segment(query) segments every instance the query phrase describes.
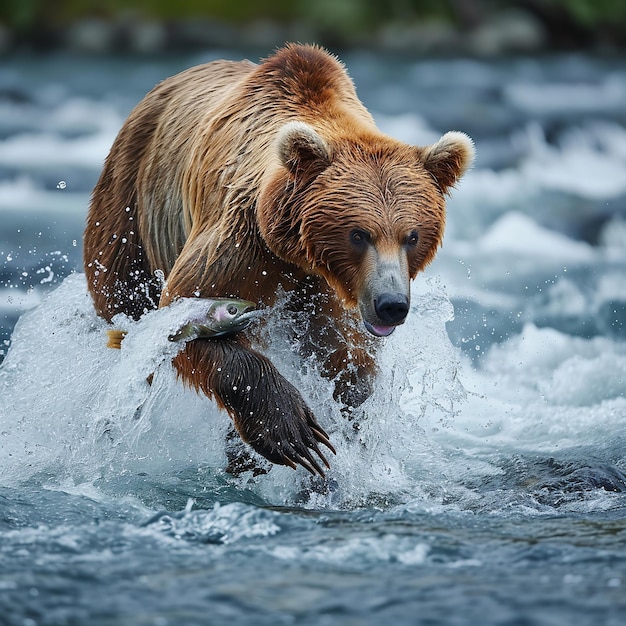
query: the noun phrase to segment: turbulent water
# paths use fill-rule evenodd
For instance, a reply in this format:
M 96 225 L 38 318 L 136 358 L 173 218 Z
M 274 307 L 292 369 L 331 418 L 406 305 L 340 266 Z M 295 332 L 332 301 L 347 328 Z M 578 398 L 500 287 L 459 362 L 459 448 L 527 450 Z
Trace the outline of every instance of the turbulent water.
M 234 478 L 224 472 L 228 418 L 210 401 L 180 386 L 169 363 L 176 345 L 166 340 L 177 309 L 159 311 L 131 324 L 121 352 L 106 349 L 105 325 L 94 313 L 80 265 L 81 237 L 90 192 L 111 142 L 131 107 L 162 77 L 220 54 L 164 60 L 47 58 L 14 58 L 0 66 L 0 342 L 0 622 L 9 625 L 373 624 L 474 625 L 622 625 L 626 616 L 626 473 L 626 67 L 623 60 L 572 56 L 492 62 L 463 60 L 411 61 L 355 53 L 344 56 L 360 95 L 385 131 L 411 143 L 426 144 L 448 129 L 466 130 L 477 141 L 478 161 L 451 198 L 445 243 L 433 266 L 414 283 L 410 319 L 382 344 L 378 390 L 357 413 L 358 430 L 341 418 L 328 384 L 311 369 L 303 372 L 281 330 L 289 323 L 279 308 L 270 316 L 268 353 L 284 374 L 301 389 L 338 450 L 325 484 L 312 482 L 304 470 L 275 467 L 266 475 Z

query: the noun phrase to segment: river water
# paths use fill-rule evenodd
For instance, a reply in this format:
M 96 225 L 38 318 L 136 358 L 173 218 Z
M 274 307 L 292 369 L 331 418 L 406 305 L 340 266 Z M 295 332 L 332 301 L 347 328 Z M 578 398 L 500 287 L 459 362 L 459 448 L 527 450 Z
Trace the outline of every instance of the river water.
M 378 390 L 359 411 L 359 431 L 342 421 L 329 388 L 313 371 L 300 372 L 280 330 L 288 322 L 278 309 L 269 322 L 270 356 L 310 402 L 337 449 L 326 485 L 312 484 L 305 472 L 275 466 L 267 476 L 233 478 L 224 472 L 227 419 L 212 403 L 179 386 L 169 364 L 167 313 L 152 314 L 132 326 L 123 351 L 106 350 L 103 323 L 93 312 L 80 266 L 81 238 L 89 195 L 114 136 L 133 105 L 159 80 L 191 65 L 222 56 L 244 56 L 231 51 L 159 59 L 40 57 L 8 57 L 0 67 L 0 334 L 0 625 L 168 625 L 219 624 L 622 625 L 626 619 L 626 71 L 625 60 L 567 56 L 491 61 L 455 59 L 413 61 L 354 52 L 343 56 L 361 97 L 386 133 L 422 145 L 451 129 L 467 131 L 476 141 L 478 161 L 451 198 L 445 242 L 434 264 L 414 282 L 410 319 L 383 343 Z M 152 388 L 144 382 L 155 371 Z

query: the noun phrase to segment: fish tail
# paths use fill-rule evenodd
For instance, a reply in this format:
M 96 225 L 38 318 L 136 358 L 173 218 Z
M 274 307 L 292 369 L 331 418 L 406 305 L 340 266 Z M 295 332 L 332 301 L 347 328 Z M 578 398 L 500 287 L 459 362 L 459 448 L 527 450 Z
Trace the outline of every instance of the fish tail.
M 121 343 L 128 332 L 115 329 L 110 329 L 106 331 L 108 336 L 107 347 L 114 349 L 121 349 Z

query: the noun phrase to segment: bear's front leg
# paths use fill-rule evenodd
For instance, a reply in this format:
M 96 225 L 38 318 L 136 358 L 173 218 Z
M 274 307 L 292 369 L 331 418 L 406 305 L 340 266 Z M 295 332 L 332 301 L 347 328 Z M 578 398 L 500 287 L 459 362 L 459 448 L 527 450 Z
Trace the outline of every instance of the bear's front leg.
M 377 370 L 376 364 L 372 355 L 364 348 L 341 346 L 329 356 L 323 365 L 323 372 L 326 377 L 334 381 L 335 386 L 334 393 L 334 399 L 342 404 L 348 412 L 362 404 L 372 394 Z
M 242 439 L 271 462 L 296 468 L 298 463 L 313 474 L 325 475 L 314 453 L 327 468 L 329 465 L 318 444 L 322 444 L 335 453 L 327 434 L 319 424 L 297 389 L 287 381 L 265 357 L 243 345 L 238 338 L 216 340 L 197 339 L 188 343 L 185 348 L 174 360 L 174 364 L 185 383 L 213 398 L 228 411 Z

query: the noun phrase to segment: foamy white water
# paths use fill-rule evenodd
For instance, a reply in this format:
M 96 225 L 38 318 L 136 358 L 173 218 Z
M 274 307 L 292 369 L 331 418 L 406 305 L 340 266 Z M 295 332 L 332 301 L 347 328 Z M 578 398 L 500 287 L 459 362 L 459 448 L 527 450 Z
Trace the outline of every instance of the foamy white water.
M 213 402 L 181 386 L 170 363 L 181 345 L 166 339 L 190 314 L 191 300 L 148 314 L 138 322 L 116 318 L 117 326 L 128 331 L 120 351 L 106 348 L 106 324 L 95 315 L 82 273 L 70 276 L 38 306 L 22 317 L 13 334 L 11 349 L 0 370 L 0 414 L 4 445 L 10 459 L 3 467 L 2 484 L 11 485 L 38 475 L 61 473 L 77 481 L 100 478 L 114 464 L 119 472 L 139 468 L 161 473 L 181 463 L 212 466 L 218 472 L 225 468 L 224 443 L 230 420 Z M 355 420 L 361 425 L 357 435 L 332 398 L 332 386 L 313 371 L 301 372 L 295 353 L 285 349 L 279 326 L 290 323 L 279 315 L 270 321 L 266 335 L 279 337 L 276 349 L 268 347 L 279 368 L 301 389 L 338 448 L 329 477 L 340 485 L 343 496 L 352 499 L 366 498 L 370 493 L 409 493 L 431 450 L 419 422 L 427 413 L 432 421 L 451 422 L 464 395 L 458 374 L 458 352 L 449 344 L 444 323 L 452 314 L 451 304 L 435 290 L 415 297 L 413 321 L 398 330 L 382 349 L 380 389 L 357 411 Z M 303 471 L 274 468 L 267 495 L 269 499 L 277 489 L 279 502 L 300 490 Z M 150 374 L 156 374 L 152 386 L 145 381 Z
M 330 496 L 311 495 L 314 506 L 352 506 L 374 496 L 405 501 L 428 498 L 423 488 L 443 483 L 452 490 L 468 477 L 500 472 L 490 460 L 525 453 L 555 454 L 584 444 L 600 447 L 620 437 L 626 424 L 626 347 L 605 338 L 584 339 L 527 324 L 520 334 L 489 348 L 477 367 L 450 343 L 445 326 L 454 312 L 440 282 L 432 280 L 415 291 L 410 320 L 385 341 L 380 354 L 381 370 L 374 395 L 354 413 L 358 431 L 342 415 L 332 397 L 332 386 L 313 370 L 301 371 L 294 351 L 286 347 L 279 327 L 289 322 L 277 311 L 266 332 L 278 342 L 267 351 L 284 374 L 301 389 L 337 448 L 328 477 L 334 486 Z M 6 456 L 1 478 L 6 487 L 46 475 L 54 481 L 90 482 L 119 473 L 142 471 L 160 475 L 188 466 L 207 466 L 219 474 L 226 466 L 224 444 L 230 420 L 212 401 L 183 387 L 170 364 L 180 345 L 166 339 L 190 313 L 186 303 L 151 313 L 138 322 L 116 320 L 128 333 L 120 351 L 106 348 L 106 324 L 95 315 L 82 274 L 74 274 L 20 320 L 13 336 L 12 347 L 0 370 L 0 424 Z M 257 480 L 256 492 L 275 504 L 300 498 L 309 481 L 305 472 L 275 466 L 267 477 Z M 155 374 L 152 386 L 147 381 L 148 375 Z

